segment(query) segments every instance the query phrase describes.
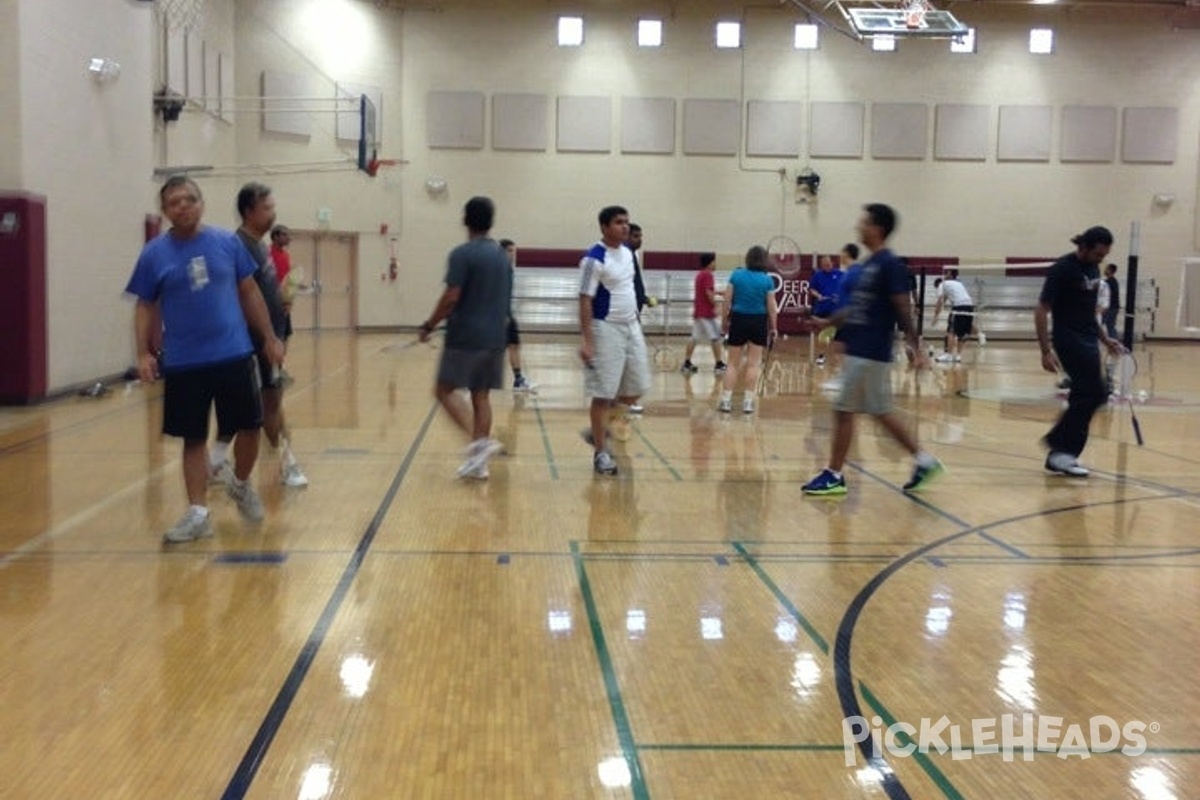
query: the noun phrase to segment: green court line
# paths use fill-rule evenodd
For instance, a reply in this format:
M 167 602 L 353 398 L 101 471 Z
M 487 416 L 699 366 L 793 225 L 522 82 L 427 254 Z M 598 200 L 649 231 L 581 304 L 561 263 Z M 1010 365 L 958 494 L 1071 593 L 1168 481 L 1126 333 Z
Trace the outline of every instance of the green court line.
M 649 795 L 628 716 L 620 691 L 610 652 L 607 646 L 582 556 L 579 551 L 578 541 L 572 540 L 570 547 L 596 653 L 599 662 L 614 723 L 625 761 L 630 772 L 633 800 L 649 800 Z
M 740 542 L 732 542 L 732 546 L 751 568 L 776 599 L 801 626 L 809 636 L 825 655 L 829 655 L 829 647 L 827 642 L 803 614 L 796 607 L 771 578 L 765 572 L 754 557 L 745 548 Z
M 951 800 L 964 800 L 963 795 L 957 791 L 942 772 L 937 767 L 927 753 L 923 753 L 919 750 L 915 750 L 911 756 L 924 770 L 929 777 L 943 793 L 945 797 Z M 881 718 L 886 729 L 897 723 L 896 719 L 869 690 L 861 681 L 859 687 L 863 697 L 867 702 Z M 898 731 L 895 739 L 905 746 L 909 744 L 918 744 L 902 731 Z
M 711 743 L 673 744 L 668 743 L 656 744 L 638 743 L 638 750 L 673 751 L 759 752 L 844 752 L 847 747 L 843 744 L 715 744 Z
M 667 469 L 677 482 L 683 480 L 681 475 L 670 463 L 667 459 L 650 441 L 639 429 L 635 429 L 639 438 L 650 450 Z
M 548 434 L 539 405 L 535 404 L 534 410 L 541 436 L 552 480 L 558 480 L 559 476 Z

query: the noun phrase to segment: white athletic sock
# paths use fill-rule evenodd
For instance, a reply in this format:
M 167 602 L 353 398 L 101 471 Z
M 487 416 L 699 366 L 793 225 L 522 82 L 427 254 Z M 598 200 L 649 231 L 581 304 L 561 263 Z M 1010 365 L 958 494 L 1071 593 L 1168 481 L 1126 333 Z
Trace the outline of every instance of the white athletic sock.
M 723 390 L 721 396 L 721 400 L 724 402 L 731 402 L 733 393 L 732 390 Z
M 915 458 L 917 465 L 927 468 L 933 466 L 937 462 L 936 458 L 926 451 L 921 450 L 916 454 Z
M 190 514 L 206 519 L 209 513 L 207 506 L 195 505 L 190 505 L 189 510 Z
M 227 458 L 229 443 L 220 440 L 216 440 L 209 446 L 209 460 L 210 466 L 214 468 L 220 466 Z
M 288 441 L 286 437 L 280 437 L 278 450 L 281 461 L 284 466 L 291 466 L 297 463 L 293 454 Z

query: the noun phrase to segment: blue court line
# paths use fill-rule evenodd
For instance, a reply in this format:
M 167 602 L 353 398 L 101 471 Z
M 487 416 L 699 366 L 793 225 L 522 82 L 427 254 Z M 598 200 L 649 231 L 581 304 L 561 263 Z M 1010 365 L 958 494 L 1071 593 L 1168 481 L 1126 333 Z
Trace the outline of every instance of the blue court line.
M 639 438 L 645 445 L 664 466 L 676 481 L 682 481 L 683 479 L 679 472 L 675 469 L 667 459 L 650 441 L 642 432 L 639 428 L 636 431 Z
M 390 508 L 429 429 L 437 409 L 436 403 L 430 410 L 391 483 L 375 514 L 368 525 L 342 575 L 245 754 L 222 795 L 223 800 L 238 800 L 244 798 L 288 712 L 358 572 L 385 517 Z
M 829 654 L 829 645 L 808 619 L 804 616 L 759 564 L 755 558 L 745 548 L 741 542 L 732 542 L 732 546 L 751 568 L 776 599 L 801 626 L 825 656 Z
M 287 558 L 287 554 L 283 552 L 237 551 L 228 551 L 214 554 L 212 558 L 213 563 L 231 564 L 274 565 L 282 564 Z
M 630 775 L 633 800 L 649 800 L 649 794 L 626 709 L 622 698 L 611 655 L 608 649 L 583 559 L 577 541 L 571 540 L 570 547 L 596 653 L 600 665 L 610 709 L 623 755 Z
M 539 404 L 534 404 L 534 411 L 540 432 L 552 480 L 558 480 L 559 476 L 548 434 L 544 422 Z

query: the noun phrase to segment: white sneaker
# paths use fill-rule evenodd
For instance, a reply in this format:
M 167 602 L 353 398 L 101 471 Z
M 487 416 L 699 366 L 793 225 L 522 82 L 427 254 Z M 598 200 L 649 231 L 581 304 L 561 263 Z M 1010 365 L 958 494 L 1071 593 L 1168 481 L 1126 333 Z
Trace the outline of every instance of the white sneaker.
M 940 363 L 946 363 L 954 361 L 954 356 L 948 352 L 944 352 L 937 355 L 934 360 Z
M 822 383 L 820 387 L 822 391 L 830 393 L 836 393 L 841 392 L 842 384 L 840 379 L 834 379 Z
M 281 481 L 284 486 L 295 488 L 302 488 L 307 486 L 309 482 L 306 476 L 296 462 L 281 465 Z
M 731 413 L 732 408 L 731 404 L 731 400 L 727 399 L 721 399 L 718 404 L 717 410 L 722 413 Z
M 208 513 L 203 514 L 189 507 L 189 509 L 181 519 L 164 534 L 163 539 L 164 544 L 184 543 L 213 535 Z
M 241 515 L 249 522 L 261 522 L 265 515 L 261 500 L 249 481 L 243 482 L 239 481 L 235 478 L 226 485 L 226 491 L 229 497 L 234 500 Z
M 472 467 L 462 474 L 460 477 L 475 480 L 484 481 L 489 479 L 490 473 L 487 463 L 483 463 Z
M 753 398 L 747 396 L 743 401 L 742 409 L 744 414 L 753 414 L 755 410 L 755 404 Z
M 1085 477 L 1089 476 L 1089 470 L 1081 465 L 1075 457 L 1067 453 L 1055 451 L 1049 454 L 1045 463 L 1045 468 L 1050 471 L 1072 477 Z
M 986 345 L 987 338 L 983 331 L 978 332 L 978 344 L 982 346 L 982 345 Z
M 497 440 L 488 438 L 475 440 L 468 445 L 464 453 L 465 459 L 455 472 L 458 478 L 470 477 L 482 467 L 486 470 L 486 466 L 491 457 L 503 450 L 503 445 Z
M 227 460 L 224 460 L 216 465 L 210 464 L 209 469 L 208 481 L 209 485 L 227 485 L 234 476 L 231 463 Z

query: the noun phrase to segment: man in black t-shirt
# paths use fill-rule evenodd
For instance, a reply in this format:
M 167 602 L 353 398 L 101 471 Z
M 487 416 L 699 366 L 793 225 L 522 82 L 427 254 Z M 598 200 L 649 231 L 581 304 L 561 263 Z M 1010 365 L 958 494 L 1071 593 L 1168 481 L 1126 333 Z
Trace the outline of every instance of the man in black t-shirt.
M 1073 238 L 1077 250 L 1058 259 L 1048 271 L 1035 312 L 1035 325 L 1042 356 L 1042 367 L 1049 372 L 1065 371 L 1071 380 L 1067 407 L 1043 440 L 1050 450 L 1045 465 L 1049 471 L 1076 477 L 1086 477 L 1089 471 L 1076 460 L 1086 445 L 1090 423 L 1095 411 L 1106 403 L 1108 393 L 1101 367 L 1099 347 L 1102 343 L 1114 356 L 1124 351 L 1121 344 L 1111 337 L 1098 322 L 1096 314 L 1097 297 L 1100 280 L 1099 265 L 1107 257 L 1114 238 L 1107 228 L 1096 226 Z M 1048 332 L 1048 319 L 1053 316 L 1053 337 Z

